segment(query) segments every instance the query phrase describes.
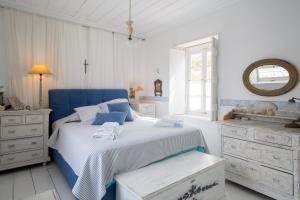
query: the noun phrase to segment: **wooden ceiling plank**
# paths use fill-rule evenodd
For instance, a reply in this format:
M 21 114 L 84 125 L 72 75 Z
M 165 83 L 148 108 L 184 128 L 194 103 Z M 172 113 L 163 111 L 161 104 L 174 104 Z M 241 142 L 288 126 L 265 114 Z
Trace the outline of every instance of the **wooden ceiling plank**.
M 101 7 L 104 3 L 105 0 L 89 0 L 80 8 L 82 9 L 79 9 L 75 16 L 80 18 L 84 18 L 87 19 L 90 14 L 96 10 L 96 8 L 97 8 Z
M 96 9 L 95 10 L 95 11 L 88 16 L 87 19 L 92 21 L 95 22 L 99 21 L 99 19 L 101 16 L 106 14 L 107 13 L 112 11 L 116 7 L 118 7 L 121 1 L 125 1 L 123 0 L 105 0 L 105 3 L 100 7 Z
M 48 9 L 54 11 L 59 12 L 63 11 L 63 9 L 67 6 L 65 5 L 70 2 L 67 1 L 71 1 L 69 0 L 50 0 L 49 4 Z

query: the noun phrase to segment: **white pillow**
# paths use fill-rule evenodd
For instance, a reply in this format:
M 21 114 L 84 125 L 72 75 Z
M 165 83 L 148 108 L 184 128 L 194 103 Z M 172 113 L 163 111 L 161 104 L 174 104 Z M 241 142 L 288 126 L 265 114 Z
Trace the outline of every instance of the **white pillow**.
M 96 119 L 96 115 L 97 113 L 101 113 L 103 111 L 98 107 L 100 106 L 94 105 L 90 106 L 79 107 L 74 109 L 78 114 L 82 123 L 92 124 L 95 119 Z

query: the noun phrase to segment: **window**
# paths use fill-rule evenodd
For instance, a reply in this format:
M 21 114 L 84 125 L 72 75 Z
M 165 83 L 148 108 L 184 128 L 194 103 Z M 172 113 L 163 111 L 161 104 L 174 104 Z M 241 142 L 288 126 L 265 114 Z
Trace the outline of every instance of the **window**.
M 194 41 L 176 46 L 176 49 L 170 49 L 170 63 L 169 61 L 170 68 L 169 74 L 170 78 L 169 89 L 169 110 L 171 115 L 180 115 L 184 114 L 201 116 L 206 119 L 213 120 L 217 120 L 217 79 L 216 56 L 216 42 L 217 36 L 213 36 L 205 39 Z
M 186 80 L 186 113 L 191 114 L 207 116 L 211 110 L 211 83 L 212 55 L 211 44 L 206 44 L 200 45 L 186 49 L 186 60 L 187 58 L 186 65 L 187 65 L 186 70 L 187 77 Z

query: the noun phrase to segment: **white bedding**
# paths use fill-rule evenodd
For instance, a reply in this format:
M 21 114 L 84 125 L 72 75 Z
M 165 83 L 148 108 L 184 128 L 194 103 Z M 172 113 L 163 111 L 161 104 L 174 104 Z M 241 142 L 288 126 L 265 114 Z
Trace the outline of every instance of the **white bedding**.
M 77 181 L 72 191 L 75 196 L 81 200 L 100 200 L 106 193 L 105 185 L 111 182 L 116 174 L 136 169 L 147 165 L 171 155 L 199 146 L 206 147 L 201 131 L 191 127 L 176 128 L 154 127 L 156 120 L 151 118 L 139 118 L 134 121 L 123 124 L 123 130 L 117 140 L 107 141 L 93 139 L 93 135 L 99 127 L 91 125 L 84 125 L 78 122 L 74 122 L 62 125 L 56 139 L 50 146 L 58 151 L 75 172 L 78 177 Z

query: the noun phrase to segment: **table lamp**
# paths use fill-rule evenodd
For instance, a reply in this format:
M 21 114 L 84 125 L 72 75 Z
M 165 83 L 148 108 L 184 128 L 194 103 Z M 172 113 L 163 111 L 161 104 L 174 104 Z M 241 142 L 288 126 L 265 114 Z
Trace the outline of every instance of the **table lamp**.
M 292 123 L 288 124 L 285 125 L 286 128 L 300 128 L 300 123 L 299 125 L 300 121 L 300 116 L 297 120 L 293 120 Z M 293 104 L 297 103 L 296 102 L 297 99 L 299 102 L 300 98 L 292 97 L 294 98 L 289 99 L 288 101 L 289 103 Z
M 40 76 L 39 93 L 39 108 L 42 108 L 42 75 L 50 75 L 52 74 L 49 70 L 46 65 L 42 64 L 36 64 L 36 66 L 35 64 L 29 73 L 30 74 L 37 74 Z

